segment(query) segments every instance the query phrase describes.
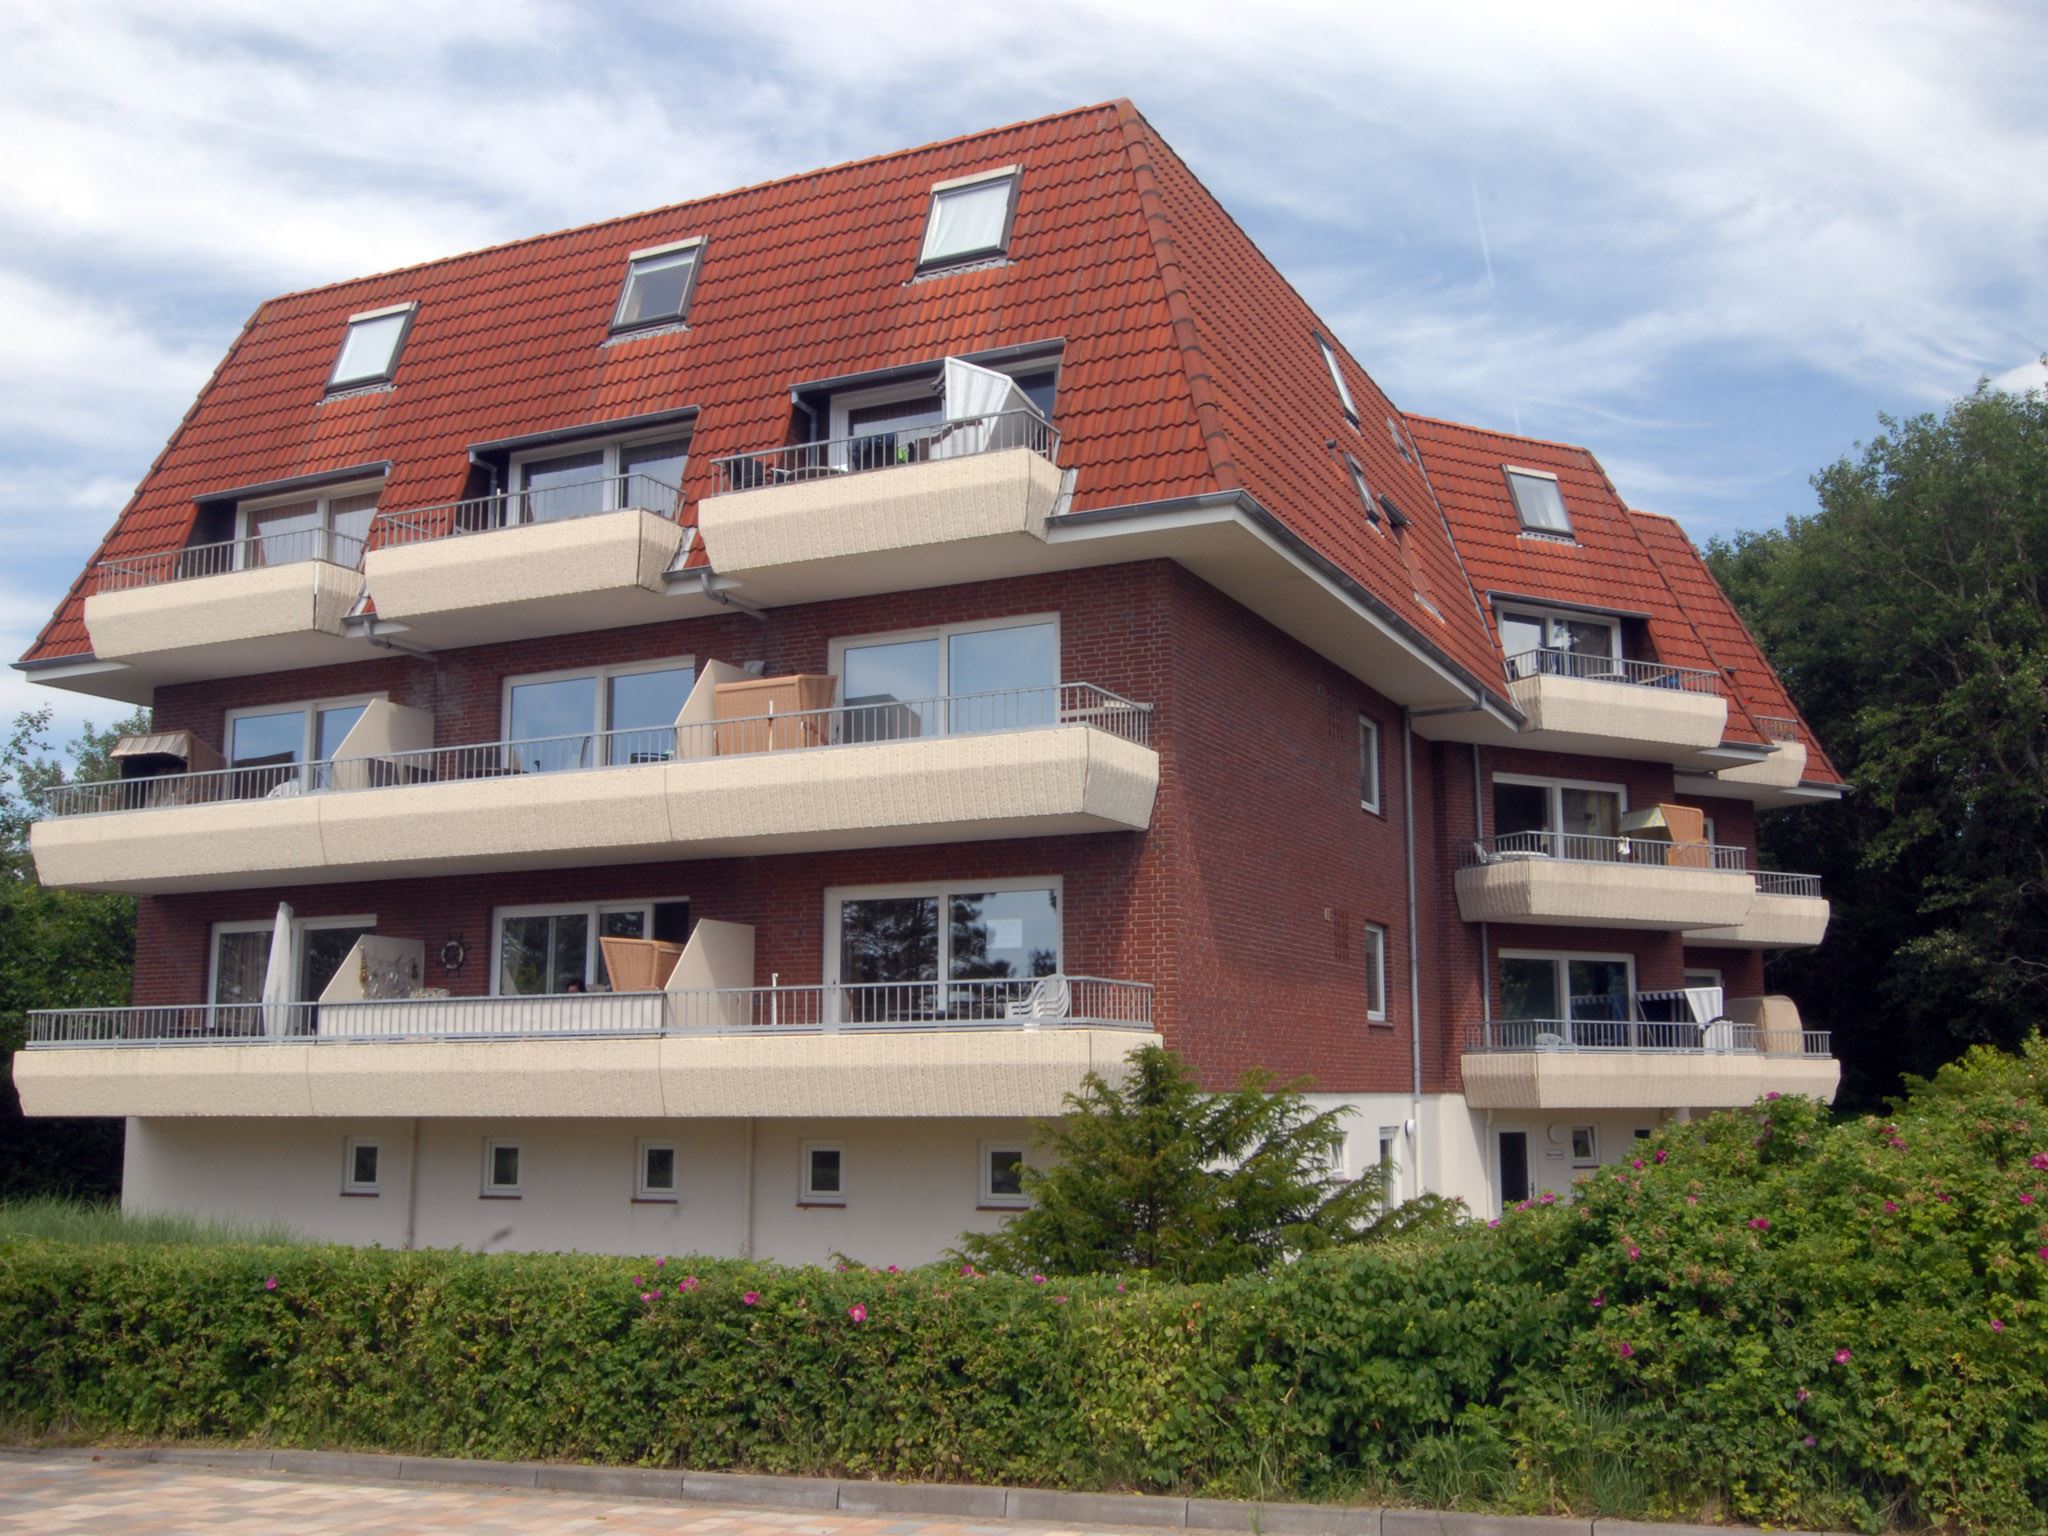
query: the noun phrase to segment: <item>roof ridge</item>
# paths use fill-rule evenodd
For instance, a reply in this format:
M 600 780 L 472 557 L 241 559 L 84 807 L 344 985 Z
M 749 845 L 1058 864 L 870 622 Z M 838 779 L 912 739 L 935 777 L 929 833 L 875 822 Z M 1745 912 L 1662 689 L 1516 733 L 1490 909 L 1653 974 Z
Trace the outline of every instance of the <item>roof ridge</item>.
M 1594 457 L 1590 448 L 1583 444 L 1561 439 L 1540 437 L 1520 432 L 1510 432 L 1505 430 L 1418 412 L 1405 413 L 1412 419 L 1428 423 L 1505 439 L 1564 449 Z M 1626 502 L 1617 496 L 1617 503 L 1626 507 Z
M 1187 296 L 1184 272 L 1149 153 L 1157 135 L 1131 102 L 1124 98 L 1116 103 L 1125 156 L 1138 196 L 1143 226 L 1152 250 L 1167 306 L 1174 342 L 1181 354 L 1190 400 L 1213 477 L 1220 488 L 1236 489 L 1242 486 L 1228 429 L 1213 387 L 1210 366 Z
M 712 205 L 771 188 L 882 163 L 1058 121 L 1109 111 L 1136 110 L 1126 98 L 1116 98 L 916 145 L 766 179 L 696 197 L 496 242 L 438 257 L 275 294 L 264 300 L 257 313 L 276 303 L 329 292 L 352 285 L 401 276 L 460 261 L 581 234 L 687 208 Z

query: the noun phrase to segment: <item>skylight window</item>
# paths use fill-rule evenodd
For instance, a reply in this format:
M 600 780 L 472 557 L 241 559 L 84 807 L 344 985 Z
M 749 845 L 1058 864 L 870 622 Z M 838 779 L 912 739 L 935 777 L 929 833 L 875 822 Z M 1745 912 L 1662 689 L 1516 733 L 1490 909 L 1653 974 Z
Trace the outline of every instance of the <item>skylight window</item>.
M 1380 514 L 1361 465 L 1356 459 L 1347 454 L 1344 458 L 1345 467 L 1362 501 L 1368 521 L 1377 529 L 1380 522 Z
M 345 336 L 327 385 L 329 390 L 339 390 L 386 382 L 392 379 L 416 310 L 416 304 L 408 303 L 352 315 L 349 319 Z
M 628 268 L 611 327 L 614 332 L 680 322 L 686 317 L 703 242 L 699 238 L 631 252 Z
M 1556 477 L 1542 472 L 1509 468 L 1504 471 L 1523 530 L 1572 537 L 1573 529 Z
M 1001 255 L 1006 251 L 1013 218 L 1018 172 L 1015 166 L 934 185 L 919 266 L 928 268 Z
M 1336 354 L 1330 343 L 1318 333 L 1314 338 L 1328 369 L 1346 419 L 1355 427 L 1359 422 L 1359 415 L 1347 385 L 1342 375 Z

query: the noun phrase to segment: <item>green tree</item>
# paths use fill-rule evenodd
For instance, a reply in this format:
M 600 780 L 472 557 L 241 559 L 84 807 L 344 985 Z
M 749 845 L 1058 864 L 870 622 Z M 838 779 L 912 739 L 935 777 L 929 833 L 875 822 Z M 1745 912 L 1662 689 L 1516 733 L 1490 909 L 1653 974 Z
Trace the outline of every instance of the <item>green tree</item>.
M 69 748 L 70 767 L 47 751 L 46 740 L 52 712 L 46 707 L 20 715 L 0 747 L 0 1196 L 48 1192 L 108 1196 L 118 1191 L 123 1127 L 116 1120 L 26 1120 L 12 1082 L 12 1054 L 23 1038 L 28 1011 L 45 1007 L 119 1005 L 128 1002 L 134 943 L 134 903 L 131 897 L 100 893 L 45 890 L 37 881 L 28 846 L 28 833 L 47 791 L 60 783 L 106 779 L 115 771 L 109 752 L 119 734 L 147 728 L 147 716 L 140 713 L 104 732 L 87 726 Z
M 1338 1110 L 1315 1112 L 1295 1084 L 1275 1087 L 1265 1073 L 1248 1073 L 1234 1091 L 1211 1095 L 1199 1088 L 1180 1058 L 1154 1045 L 1132 1055 L 1127 1076 L 1117 1085 L 1092 1072 L 1067 1100 L 1067 1116 L 1042 1126 L 1037 1138 L 1049 1165 L 1024 1168 L 1021 1179 L 1032 1204 L 997 1231 L 963 1237 L 958 1256 L 994 1270 L 1067 1276 L 1148 1271 L 1175 1281 L 1203 1281 L 1267 1268 L 1294 1254 L 1350 1243 L 1456 1210 L 1440 1201 L 1386 1213 L 1386 1173 L 1378 1167 L 1348 1181 L 1334 1170 L 1343 1137 Z
M 1796 992 L 1815 1026 L 1832 1028 L 1845 1068 L 1845 1098 L 1867 1107 L 1896 1089 L 1901 1073 L 1927 1074 L 1975 1041 L 2013 1047 L 2048 1006 L 2048 571 L 2048 406 L 2040 393 L 2012 394 L 1982 386 L 1941 415 L 1890 420 L 1857 460 L 1843 459 L 1814 478 L 1821 509 L 1774 530 L 1711 544 L 1708 559 L 1852 786 L 1840 806 L 1765 819 L 1762 846 L 1771 863 L 1826 876 L 1835 916 L 1825 945 L 1774 963 L 1774 980 Z

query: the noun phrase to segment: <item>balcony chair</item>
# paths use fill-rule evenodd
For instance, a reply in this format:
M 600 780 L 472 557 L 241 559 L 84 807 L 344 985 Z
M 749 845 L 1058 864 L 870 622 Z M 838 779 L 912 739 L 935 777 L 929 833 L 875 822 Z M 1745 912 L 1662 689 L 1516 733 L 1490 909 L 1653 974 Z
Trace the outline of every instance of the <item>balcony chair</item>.
M 1063 974 L 1039 979 L 1024 996 L 1010 1000 L 1006 1007 L 1005 1018 L 1022 1022 L 1025 1028 L 1035 1028 L 1041 1021 L 1067 1019 L 1071 1012 L 1071 989 L 1069 981 Z

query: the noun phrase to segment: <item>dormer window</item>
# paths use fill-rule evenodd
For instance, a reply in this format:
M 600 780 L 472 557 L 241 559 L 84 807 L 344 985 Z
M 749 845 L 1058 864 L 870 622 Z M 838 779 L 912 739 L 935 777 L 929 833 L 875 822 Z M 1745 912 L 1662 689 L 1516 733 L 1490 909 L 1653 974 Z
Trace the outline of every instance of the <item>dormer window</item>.
M 1517 468 L 1504 468 L 1504 472 L 1523 530 L 1569 538 L 1573 536 L 1572 524 L 1563 502 L 1557 477 L 1546 472 Z
M 636 330 L 658 325 L 681 323 L 686 318 L 703 243 L 701 237 L 643 249 L 629 254 L 628 268 L 611 326 L 613 332 Z
M 1355 427 L 1359 424 L 1359 414 L 1347 385 L 1342 375 L 1337 356 L 1330 342 L 1317 333 L 1314 338 L 1328 369 L 1346 420 Z
M 1014 166 L 938 183 L 933 187 L 924 241 L 919 260 L 921 270 L 1001 256 L 1006 252 L 1014 216 L 1018 168 Z
M 330 391 L 352 389 L 391 381 L 418 306 L 410 302 L 350 315 L 343 342 L 326 387 Z

